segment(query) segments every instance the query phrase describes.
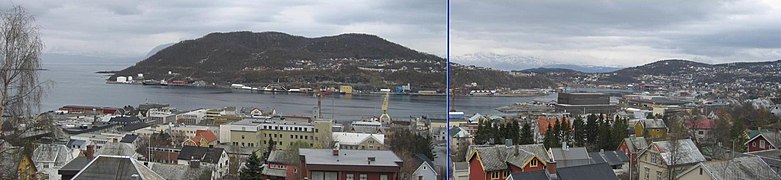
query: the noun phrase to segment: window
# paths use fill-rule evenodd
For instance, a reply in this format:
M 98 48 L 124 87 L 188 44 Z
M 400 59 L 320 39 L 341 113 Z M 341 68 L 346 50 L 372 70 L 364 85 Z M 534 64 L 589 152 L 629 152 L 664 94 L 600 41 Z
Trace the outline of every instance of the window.
M 533 160 L 530 162 L 530 166 L 533 167 L 537 167 L 538 165 L 537 160 Z
M 760 148 L 765 148 L 765 141 L 760 140 L 759 143 Z
M 367 174 L 360 174 L 360 180 L 367 180 L 368 176 L 367 178 Z
M 245 139 L 245 136 L 243 135 L 242 134 L 241 139 Z
M 704 133 L 704 131 L 698 131 L 698 134 L 703 135 Z
M 752 146 L 751 144 L 752 147 L 757 147 L 757 143 L 756 142 L 752 142 Z
M 651 159 L 652 163 L 657 163 L 657 158 L 654 156 L 652 156 Z
M 648 167 L 644 167 L 644 175 L 646 180 L 648 180 L 650 177 L 650 169 Z
M 656 179 L 658 180 L 662 180 L 662 172 L 661 171 L 657 171 L 656 173 L 657 177 Z
M 699 174 L 702 175 L 703 175 L 703 169 L 701 168 L 699 168 Z
M 354 174 L 346 174 L 346 180 L 354 180 Z
M 380 175 L 380 180 L 388 180 L 388 175 Z

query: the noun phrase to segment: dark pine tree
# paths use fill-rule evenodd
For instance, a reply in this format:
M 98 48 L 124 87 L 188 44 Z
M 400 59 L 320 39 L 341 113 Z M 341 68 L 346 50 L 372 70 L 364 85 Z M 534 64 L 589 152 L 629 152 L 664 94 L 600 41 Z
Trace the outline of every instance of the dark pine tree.
M 597 121 L 598 117 L 594 114 L 592 114 L 587 117 L 587 121 L 585 125 L 586 127 L 586 132 L 587 146 L 591 146 L 596 145 L 597 141 L 597 137 L 599 132 L 599 125 Z
M 261 172 L 262 171 L 261 167 L 262 163 L 259 157 L 253 152 L 246 161 L 245 165 L 241 168 L 239 175 L 239 179 L 244 180 L 260 180 L 262 175 Z
M 521 139 L 519 144 L 533 144 L 534 142 L 534 137 L 530 127 L 529 123 L 524 123 L 524 124 L 521 130 Z
M 573 139 L 575 146 L 579 147 L 583 147 L 586 145 L 586 141 L 587 131 L 585 123 L 582 118 L 583 117 L 578 116 L 573 122 L 573 128 L 574 130 L 573 135 Z

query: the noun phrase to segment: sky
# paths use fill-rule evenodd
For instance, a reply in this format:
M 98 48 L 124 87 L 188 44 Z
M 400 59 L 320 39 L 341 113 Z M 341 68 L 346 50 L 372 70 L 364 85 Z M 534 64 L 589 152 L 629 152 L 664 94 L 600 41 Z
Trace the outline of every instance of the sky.
M 340 0 L 318 1 L 286 0 L 233 0 L 229 1 L 193 0 L 140 1 L 112 0 L 91 1 L 83 0 L 64 1 L 54 0 L 27 0 L 21 1 L 1 0 L 0 9 L 8 9 L 14 5 L 19 5 L 27 9 L 36 19 L 41 37 L 45 44 L 44 53 L 91 56 L 96 57 L 139 57 L 145 55 L 156 46 L 201 37 L 211 32 L 254 31 L 256 32 L 275 31 L 308 37 L 332 36 L 344 33 L 363 33 L 377 35 L 388 40 L 419 51 L 444 57 L 446 53 L 446 1 L 394 0 Z
M 531 57 L 548 61 L 569 64 L 615 66 L 635 66 L 663 59 L 686 59 L 709 63 L 717 63 L 741 61 L 764 61 L 781 59 L 781 3 L 776 0 L 758 1 L 688 0 L 630 1 L 608 1 L 604 0 L 586 1 L 488 0 L 451 0 L 451 55 L 455 57 L 479 54 L 495 54 L 506 56 Z

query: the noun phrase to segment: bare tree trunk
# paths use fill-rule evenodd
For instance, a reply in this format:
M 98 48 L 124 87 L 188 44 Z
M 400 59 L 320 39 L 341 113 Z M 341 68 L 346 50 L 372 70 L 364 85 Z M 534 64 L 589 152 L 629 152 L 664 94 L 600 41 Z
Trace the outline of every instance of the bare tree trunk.
M 0 137 L 0 156 L 7 156 L 8 144 L 25 147 L 30 142 L 22 140 L 25 134 L 37 126 L 46 126 L 49 124 L 36 124 L 36 115 L 40 108 L 40 101 L 44 91 L 44 84 L 39 82 L 38 75 L 40 68 L 40 54 L 43 48 L 43 43 L 38 36 L 38 29 L 35 25 L 35 20 L 25 9 L 19 6 L 0 12 L 0 47 L 0 116 L 0 130 L 2 130 Z

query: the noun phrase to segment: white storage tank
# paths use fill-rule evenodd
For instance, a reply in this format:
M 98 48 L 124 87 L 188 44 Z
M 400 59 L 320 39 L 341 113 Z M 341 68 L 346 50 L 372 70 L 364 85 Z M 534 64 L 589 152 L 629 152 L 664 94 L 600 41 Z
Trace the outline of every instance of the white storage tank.
M 123 83 L 127 82 L 127 77 L 121 76 L 120 76 L 116 78 L 116 82 Z

